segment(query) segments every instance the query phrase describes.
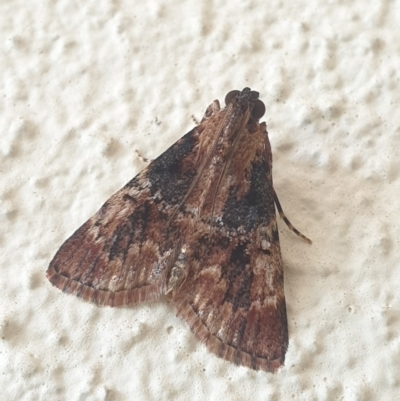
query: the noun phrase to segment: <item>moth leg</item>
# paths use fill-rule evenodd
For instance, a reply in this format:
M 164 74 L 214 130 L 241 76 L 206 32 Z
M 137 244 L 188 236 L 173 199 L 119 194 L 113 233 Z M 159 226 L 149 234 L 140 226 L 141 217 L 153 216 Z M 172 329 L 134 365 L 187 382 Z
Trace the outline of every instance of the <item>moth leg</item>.
M 280 216 L 289 228 L 291 230 L 298 236 L 310 244 L 312 243 L 312 241 L 300 232 L 293 226 L 285 215 L 282 208 L 275 190 L 274 191 L 274 200 Z
M 149 159 L 141 155 L 139 151 L 135 149 L 135 152 L 140 161 L 146 163 L 150 163 L 154 160 L 153 159 Z

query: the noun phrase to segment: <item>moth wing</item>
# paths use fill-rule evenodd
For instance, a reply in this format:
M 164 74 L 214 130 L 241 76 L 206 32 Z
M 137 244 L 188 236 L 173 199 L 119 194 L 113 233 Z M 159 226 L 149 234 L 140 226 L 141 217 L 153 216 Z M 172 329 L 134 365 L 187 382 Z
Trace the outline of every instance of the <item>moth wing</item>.
M 227 243 L 227 238 L 214 235 L 212 246 L 202 249 L 202 241 L 197 241 L 195 253 L 203 255 L 200 266 L 195 264 L 189 266 L 185 281 L 175 294 L 173 300 L 177 308 L 179 316 L 188 322 L 195 335 L 215 354 L 236 364 L 272 372 L 276 371 L 284 362 L 288 341 L 287 318 L 283 282 L 283 271 L 276 220 L 268 225 L 276 241 L 269 241 L 268 249 L 263 250 L 259 239 L 255 232 L 244 241 L 237 238 L 231 241 L 223 251 L 217 243 Z M 186 251 L 190 255 L 190 246 Z
M 201 250 L 201 241 L 196 244 L 196 254 L 202 252 L 203 257 L 200 262 L 203 268 L 195 265 L 189 266 L 186 279 L 174 296 L 173 301 L 181 318 L 188 322 L 195 335 L 215 354 L 236 364 L 272 372 L 283 365 L 288 342 L 288 336 L 285 297 L 284 293 L 282 261 L 280 255 L 279 242 L 271 243 L 268 254 L 257 246 L 257 237 L 245 242 L 232 241 L 222 250 L 220 245 Z M 226 238 L 216 239 L 212 243 L 227 243 Z M 189 246 L 186 252 L 190 258 L 191 251 Z M 275 223 L 273 229 L 277 231 Z
M 194 148 L 198 142 L 199 134 L 195 127 L 156 159 L 144 170 L 110 198 L 97 213 L 65 241 L 52 260 L 47 271 L 47 276 L 51 283 L 65 292 L 71 293 L 97 304 L 113 306 L 128 305 L 145 300 L 156 299 L 164 289 L 166 272 L 176 259 L 175 249 L 179 243 L 179 230 L 175 230 L 173 224 L 167 224 L 174 210 L 174 205 L 179 205 L 196 173 L 195 163 L 193 158 Z
M 248 149 L 244 143 L 229 165 L 214 202 L 213 217 L 207 214 L 191 233 L 186 236 L 185 251 L 183 261 L 177 267 L 182 266 L 185 279 L 175 290 L 172 299 L 178 310 L 178 314 L 188 322 L 195 335 L 206 344 L 210 351 L 229 361 L 252 368 L 273 372 L 283 364 L 288 343 L 288 335 L 283 276 L 283 268 L 276 217 L 274 193 L 272 178 L 272 159 L 268 141 L 264 149 L 263 135 L 258 138 L 253 133 L 253 141 L 248 143 L 255 148 L 255 156 L 244 162 L 241 158 Z M 211 231 L 208 223 L 214 221 Z

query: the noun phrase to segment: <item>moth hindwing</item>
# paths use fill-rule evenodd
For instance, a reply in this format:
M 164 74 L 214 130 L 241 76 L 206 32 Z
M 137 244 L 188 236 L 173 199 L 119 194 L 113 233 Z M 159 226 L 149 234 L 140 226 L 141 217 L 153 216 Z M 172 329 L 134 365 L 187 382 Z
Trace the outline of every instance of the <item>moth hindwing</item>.
M 178 315 L 187 322 L 194 333 L 215 354 L 232 362 L 252 368 L 273 372 L 283 365 L 288 344 L 288 333 L 283 280 L 283 268 L 276 217 L 275 206 L 287 224 L 300 236 L 310 242 L 292 226 L 284 215 L 273 187 L 272 172 L 272 154 L 265 123 L 258 122 L 265 112 L 265 105 L 258 99 L 259 93 L 246 88 L 241 91 L 231 91 L 226 97 L 226 105 L 222 110 L 217 99 L 208 107 L 201 123 L 180 139 L 108 200 L 97 213 L 73 234 L 61 247 L 52 260 L 46 274 L 51 283 L 64 291 L 100 305 L 125 306 L 143 301 L 158 300 L 163 294 L 175 305 Z

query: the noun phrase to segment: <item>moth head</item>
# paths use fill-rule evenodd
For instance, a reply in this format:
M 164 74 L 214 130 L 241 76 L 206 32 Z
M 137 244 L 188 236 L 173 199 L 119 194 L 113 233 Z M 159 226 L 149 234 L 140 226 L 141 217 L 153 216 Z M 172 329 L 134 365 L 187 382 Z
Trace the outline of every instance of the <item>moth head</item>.
M 225 97 L 225 105 L 227 106 L 232 103 L 232 104 L 237 103 L 243 104 L 249 108 L 250 112 L 251 118 L 257 121 L 265 114 L 266 109 L 264 104 L 259 98 L 259 93 L 255 91 L 251 91 L 250 88 L 245 88 L 241 91 L 237 90 L 233 90 L 228 93 Z

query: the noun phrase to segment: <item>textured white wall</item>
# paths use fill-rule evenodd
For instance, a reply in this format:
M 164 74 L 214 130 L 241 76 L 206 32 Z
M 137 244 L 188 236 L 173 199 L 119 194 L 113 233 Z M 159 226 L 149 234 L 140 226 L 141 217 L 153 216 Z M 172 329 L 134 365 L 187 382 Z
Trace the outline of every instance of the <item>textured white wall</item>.
M 32 2 L 13 0 L 0 3 L 0 275 L 0 400 L 255 400 L 395 400 L 400 392 L 400 254 L 399 250 L 400 166 L 400 0 L 372 2 L 363 0 L 321 1 L 145 1 L 69 0 Z M 54 289 L 44 277 L 49 262 L 63 241 L 101 206 L 108 197 L 146 166 L 134 151 L 153 159 L 193 126 L 192 113 L 199 120 L 210 101 L 247 86 L 259 91 L 267 109 L 265 116 L 273 149 L 275 186 L 283 206 L 292 223 L 314 241 L 310 247 L 281 225 L 281 244 L 285 266 L 285 290 L 287 299 L 290 341 L 285 367 L 274 375 L 235 366 L 212 355 L 195 339 L 187 325 L 175 317 L 173 308 L 166 304 L 145 304 L 129 309 L 99 308 Z

